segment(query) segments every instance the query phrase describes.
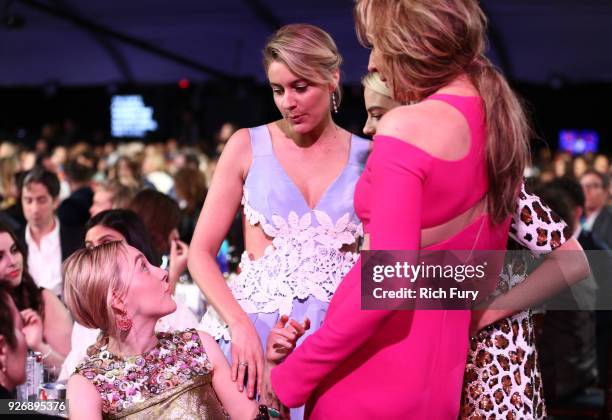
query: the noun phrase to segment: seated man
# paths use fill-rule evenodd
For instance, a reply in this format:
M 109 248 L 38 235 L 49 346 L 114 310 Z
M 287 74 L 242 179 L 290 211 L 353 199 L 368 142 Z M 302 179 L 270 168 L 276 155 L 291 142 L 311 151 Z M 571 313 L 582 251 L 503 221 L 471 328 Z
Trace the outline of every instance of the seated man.
M 18 232 L 19 239 L 28 248 L 28 265 L 30 273 L 38 286 L 49 289 L 59 297 L 62 292 L 61 265 L 65 259 L 82 246 L 82 230 L 77 228 L 64 225 L 60 222 L 55 213 L 59 205 L 60 184 L 57 175 L 41 167 L 36 167 L 25 175 L 22 185 L 22 203 L 24 215 L 27 222 L 26 226 Z

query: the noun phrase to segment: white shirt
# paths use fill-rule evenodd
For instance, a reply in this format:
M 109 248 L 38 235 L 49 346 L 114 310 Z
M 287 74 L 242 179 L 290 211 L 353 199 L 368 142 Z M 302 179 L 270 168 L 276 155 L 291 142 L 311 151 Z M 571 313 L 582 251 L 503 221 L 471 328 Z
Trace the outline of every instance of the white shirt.
M 76 322 L 73 326 L 71 338 L 71 350 L 64 362 L 58 380 L 60 381 L 69 379 L 77 365 L 83 360 L 87 353 L 87 349 L 96 342 L 100 330 L 87 328 Z M 155 329 L 158 332 L 181 331 L 190 328 L 197 328 L 198 322 L 192 311 L 182 304 L 177 303 L 177 309 L 172 313 L 158 320 Z
M 55 217 L 55 227 L 51 232 L 41 238 L 39 247 L 32 237 L 29 224 L 26 227 L 25 238 L 28 248 L 28 266 L 29 272 L 38 286 L 48 289 L 57 296 L 62 296 L 62 287 L 61 270 L 62 258 L 59 228 L 60 230 L 59 220 Z

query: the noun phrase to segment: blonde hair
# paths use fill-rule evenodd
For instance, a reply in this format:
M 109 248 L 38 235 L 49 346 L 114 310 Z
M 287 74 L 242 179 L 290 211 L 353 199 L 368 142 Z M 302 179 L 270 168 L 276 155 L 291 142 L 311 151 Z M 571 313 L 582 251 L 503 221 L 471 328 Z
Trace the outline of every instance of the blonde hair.
M 118 296 L 125 296 L 130 282 L 125 280 L 132 278 L 133 270 L 123 271 L 119 259 L 128 262 L 127 245 L 120 241 L 106 243 L 92 248 L 84 248 L 73 253 L 63 264 L 64 298 L 66 304 L 77 322 L 86 327 L 93 329 L 97 328 L 107 334 L 114 335 L 117 331 L 114 312 L 111 305 L 114 291 Z
M 393 99 L 393 96 L 389 88 L 382 80 L 378 72 L 369 72 L 362 78 L 361 82 L 364 88 L 368 88 L 380 95 Z
M 420 101 L 443 87 L 460 75 L 467 74 L 482 98 L 485 110 L 487 134 L 488 204 L 490 215 L 498 222 L 514 212 L 516 199 L 529 157 L 529 138 L 531 131 L 521 103 L 504 78 L 485 56 L 486 42 L 485 36 L 487 20 L 476 0 L 357 0 L 355 11 L 356 29 L 361 43 L 367 46 L 372 44 L 381 53 L 382 61 L 379 70 L 390 79 L 394 99 L 401 103 Z
M 285 64 L 291 72 L 299 77 L 318 85 L 331 84 L 335 83 L 334 78 L 335 71 L 339 71 L 342 62 L 342 58 L 332 37 L 325 31 L 313 25 L 307 24 L 291 24 L 282 27 L 273 34 L 263 50 L 263 63 L 266 74 L 271 62 L 279 62 Z M 335 86 L 334 94 L 338 106 L 341 101 L 342 95 L 339 83 Z

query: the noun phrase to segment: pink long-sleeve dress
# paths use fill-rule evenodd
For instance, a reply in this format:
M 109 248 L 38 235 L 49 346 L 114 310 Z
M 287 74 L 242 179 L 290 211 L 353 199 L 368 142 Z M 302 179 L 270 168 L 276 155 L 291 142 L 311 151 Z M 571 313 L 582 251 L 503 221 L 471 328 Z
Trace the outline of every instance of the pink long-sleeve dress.
M 357 263 L 342 281 L 330 303 L 327 315 L 320 329 L 309 337 L 282 363 L 271 371 L 272 387 L 283 404 L 294 407 L 308 402 L 307 414 L 313 419 L 349 418 L 353 420 L 378 418 L 399 419 L 456 419 L 459 413 L 462 382 L 466 360 L 470 312 L 465 310 L 423 310 L 409 311 L 361 310 L 361 259 Z M 421 249 L 476 250 L 505 250 L 510 218 L 499 224 L 494 224 L 488 214 L 483 214 L 450 238 L 426 248 L 420 248 L 420 230 L 440 225 L 464 213 L 487 198 L 487 177 L 485 147 L 486 133 L 482 100 L 478 97 L 436 94 L 427 99 L 444 101 L 464 115 L 471 133 L 471 143 L 468 154 L 459 160 L 448 161 L 434 157 L 415 146 L 395 138 L 381 135 L 375 137 L 373 149 L 355 191 L 355 208 L 364 225 L 365 232 L 370 234 L 370 249 L 375 250 L 417 250 Z

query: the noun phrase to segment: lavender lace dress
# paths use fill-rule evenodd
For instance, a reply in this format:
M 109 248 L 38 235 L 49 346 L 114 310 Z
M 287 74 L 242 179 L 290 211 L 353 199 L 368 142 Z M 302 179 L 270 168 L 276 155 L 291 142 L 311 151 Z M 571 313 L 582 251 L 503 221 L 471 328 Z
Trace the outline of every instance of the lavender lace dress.
M 339 283 L 357 260 L 358 253 L 342 250 L 355 245 L 362 233 L 362 228 L 353 206 L 354 189 L 367 158 L 369 141 L 352 135 L 348 162 L 340 174 L 328 187 L 314 209 L 310 209 L 303 196 L 284 170 L 274 154 L 269 129 L 265 125 L 250 129 L 253 160 L 245 182 L 242 201 L 246 221 L 253 226 L 259 226 L 272 241 L 262 257 L 252 261 L 247 252 L 243 253 L 240 265 L 241 273 L 228 282 L 234 296 L 253 322 L 264 347 L 269 332 L 283 313 L 300 322 L 307 316 L 311 322 L 311 329 L 298 341 L 298 345 L 310 334 L 318 329 L 325 317 L 329 302 Z M 201 320 L 200 328 L 219 340 L 221 348 L 230 362 L 230 350 L 231 334 L 227 326 L 211 306 Z M 292 419 L 303 418 L 303 409 L 291 410 Z

